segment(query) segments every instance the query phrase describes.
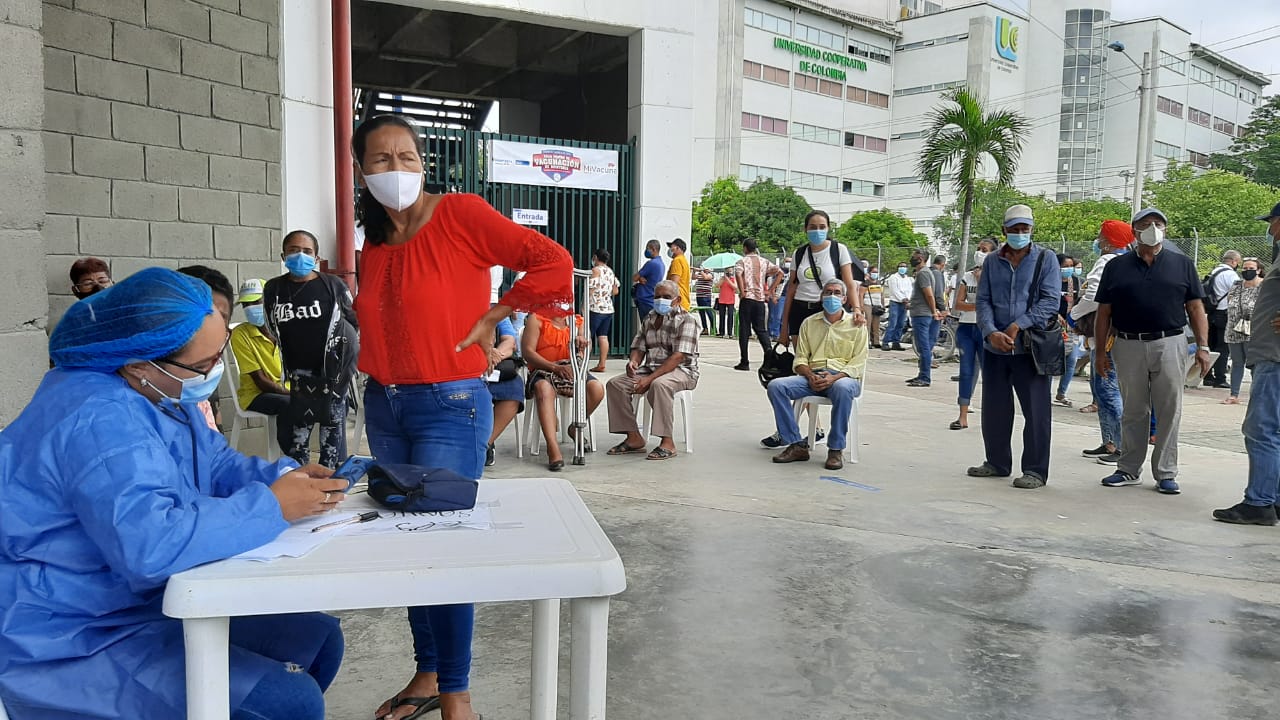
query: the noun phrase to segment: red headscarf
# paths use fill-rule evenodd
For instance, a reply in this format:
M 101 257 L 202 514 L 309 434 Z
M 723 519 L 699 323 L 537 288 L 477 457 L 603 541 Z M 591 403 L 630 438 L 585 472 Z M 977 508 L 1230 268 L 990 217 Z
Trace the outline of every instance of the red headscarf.
M 1135 241 L 1132 228 L 1129 224 L 1119 220 L 1107 220 L 1102 223 L 1099 235 L 1099 243 L 1104 250 L 1125 248 Z

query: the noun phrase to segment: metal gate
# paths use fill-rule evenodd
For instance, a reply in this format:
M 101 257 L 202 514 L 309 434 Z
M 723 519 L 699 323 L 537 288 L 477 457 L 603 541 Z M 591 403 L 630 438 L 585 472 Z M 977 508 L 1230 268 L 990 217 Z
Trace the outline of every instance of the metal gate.
M 426 189 L 430 192 L 468 192 L 480 195 L 500 212 L 510 218 L 514 209 L 546 210 L 548 214 L 547 226 L 535 228 L 561 244 L 572 254 L 576 268 L 590 268 L 592 253 L 599 247 L 611 253 L 613 269 L 621 284 L 610 341 L 611 355 L 625 355 L 634 332 L 630 279 L 635 270 L 634 229 L 632 204 L 634 143 L 619 145 L 454 129 L 424 128 L 422 132 L 426 150 Z M 612 150 L 619 154 L 619 191 L 595 190 L 491 182 L 487 177 L 486 151 L 489 139 L 577 148 Z

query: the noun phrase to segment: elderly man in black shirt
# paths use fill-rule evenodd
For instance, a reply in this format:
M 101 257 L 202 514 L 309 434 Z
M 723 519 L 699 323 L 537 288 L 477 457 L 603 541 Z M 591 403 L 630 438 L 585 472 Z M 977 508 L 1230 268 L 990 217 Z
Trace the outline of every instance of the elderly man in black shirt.
M 1107 347 L 1113 327 L 1116 334 L 1112 351 L 1124 406 L 1121 449 L 1116 472 L 1102 480 L 1103 486 L 1114 487 L 1141 484 L 1140 475 L 1146 456 L 1150 412 L 1157 416 L 1159 433 L 1150 463 L 1158 492 L 1177 495 L 1177 443 L 1189 351 L 1183 332 L 1189 316 L 1197 345 L 1196 360 L 1202 376 L 1209 371 L 1208 324 L 1203 301 L 1203 290 L 1192 261 L 1183 254 L 1163 249 L 1166 218 L 1157 208 L 1140 210 L 1130 221 L 1138 241 L 1137 251 L 1119 256 L 1106 265 L 1095 296 L 1098 305 L 1095 338 L 1097 347 Z M 1106 374 L 1110 364 L 1105 354 L 1099 353 L 1095 361 L 1098 372 Z

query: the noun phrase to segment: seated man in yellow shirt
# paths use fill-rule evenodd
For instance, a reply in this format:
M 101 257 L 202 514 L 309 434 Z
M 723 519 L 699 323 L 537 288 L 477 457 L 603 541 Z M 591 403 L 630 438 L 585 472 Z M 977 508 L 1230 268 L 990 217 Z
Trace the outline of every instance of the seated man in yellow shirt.
M 259 279 L 248 279 L 241 285 L 238 301 L 243 308 L 247 321 L 236 326 L 231 332 L 230 345 L 236 359 L 240 375 L 232 381 L 238 384 L 237 401 L 242 409 L 269 415 L 278 415 L 289 406 L 289 390 L 282 383 L 282 362 L 277 343 L 266 322 L 263 301 L 263 281 Z
M 793 368 L 797 375 L 775 379 L 768 384 L 767 393 L 774 412 L 778 432 L 787 447 L 772 460 L 775 464 L 809 460 L 809 447 L 800 433 L 792 404 L 794 400 L 813 395 L 827 397 L 832 403 L 832 417 L 825 468 L 835 470 L 843 468 L 842 457 L 854 399 L 860 396 L 868 352 L 868 332 L 866 327 L 853 324 L 853 314 L 846 312 L 846 289 L 842 280 L 834 279 L 825 284 L 821 293 L 823 311 L 806 318 L 801 324 Z

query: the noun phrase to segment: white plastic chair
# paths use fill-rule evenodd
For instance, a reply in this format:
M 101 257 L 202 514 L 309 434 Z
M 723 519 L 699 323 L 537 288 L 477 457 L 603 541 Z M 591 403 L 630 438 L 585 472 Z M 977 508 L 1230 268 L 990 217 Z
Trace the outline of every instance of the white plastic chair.
M 538 400 L 536 396 L 526 400 L 523 434 L 528 440 L 529 453 L 535 457 L 540 454 L 542 439 L 542 433 L 537 417 Z M 573 409 L 571 405 L 573 398 L 557 395 L 556 402 L 557 436 L 558 442 L 566 442 L 570 439 L 567 433 L 568 424 L 562 420 L 567 417 L 572 417 Z M 595 413 L 588 416 L 586 435 L 586 449 L 593 452 L 595 448 L 594 437 Z M 517 443 L 521 442 L 520 431 L 517 429 Z M 517 418 L 512 424 L 518 424 L 521 420 Z
M 241 376 L 237 360 L 230 346 L 224 350 L 224 366 L 223 385 L 232 401 L 235 413 L 230 435 L 230 445 L 238 451 L 241 431 L 247 426 L 247 421 L 252 418 L 262 419 L 266 420 L 267 444 L 267 460 L 274 461 L 283 456 L 277 442 L 277 416 L 250 411 L 241 408 L 238 399 L 238 389 Z
M 860 425 L 859 418 L 860 406 L 866 391 L 865 379 L 864 378 L 861 392 L 858 397 L 854 397 L 851 411 L 844 452 L 845 459 L 852 463 L 858 463 L 860 455 L 859 445 L 860 435 L 859 429 Z M 793 407 L 798 422 L 801 414 L 806 406 L 810 408 L 809 417 L 808 442 L 811 449 L 816 447 L 817 438 L 818 406 L 832 406 L 831 400 L 825 397 L 813 395 L 804 397 L 795 401 Z
M 693 389 L 677 391 L 673 397 L 673 402 L 679 406 L 679 417 L 684 433 L 684 439 L 685 453 L 693 454 L 693 445 L 692 438 L 694 393 Z M 647 437 L 652 435 L 652 421 L 653 409 L 646 396 L 635 395 L 633 399 L 633 407 L 639 410 L 641 401 L 644 403 L 644 419 L 640 426 L 640 432 Z

